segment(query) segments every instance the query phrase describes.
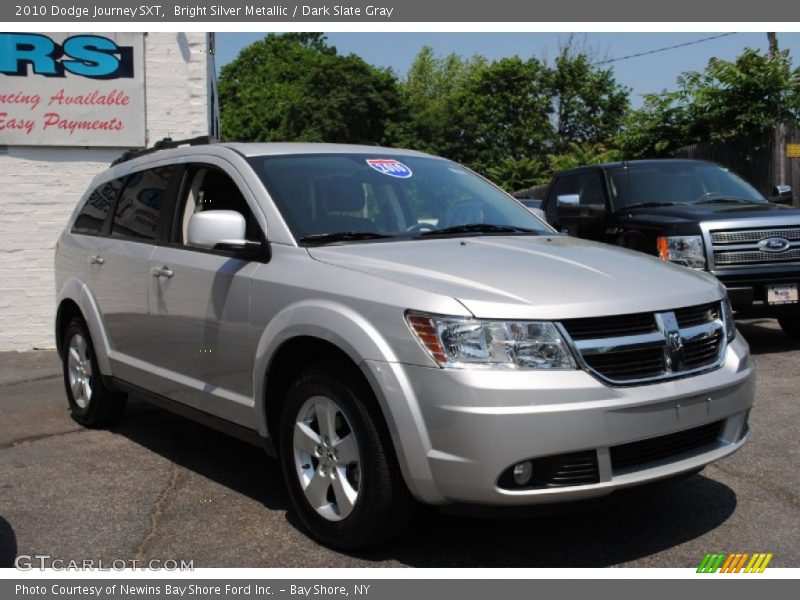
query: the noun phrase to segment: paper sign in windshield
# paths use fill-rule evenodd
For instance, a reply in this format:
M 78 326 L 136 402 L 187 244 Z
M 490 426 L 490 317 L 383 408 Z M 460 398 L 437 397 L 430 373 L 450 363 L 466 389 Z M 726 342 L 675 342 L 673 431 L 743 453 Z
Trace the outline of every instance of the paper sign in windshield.
M 394 159 L 367 159 L 366 162 L 371 168 L 382 174 L 403 179 L 412 177 L 412 172 L 410 168 L 404 164 Z

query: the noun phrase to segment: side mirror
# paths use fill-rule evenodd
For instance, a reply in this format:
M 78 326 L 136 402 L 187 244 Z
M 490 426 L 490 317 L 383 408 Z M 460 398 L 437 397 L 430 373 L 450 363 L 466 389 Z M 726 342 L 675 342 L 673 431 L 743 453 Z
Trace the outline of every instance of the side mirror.
M 574 207 L 580 204 L 580 195 L 576 194 L 557 195 L 557 205 L 559 208 L 564 207 Z
M 188 228 L 188 244 L 202 248 L 211 249 L 221 246 L 230 249 L 244 249 L 249 245 L 245 237 L 246 224 L 245 219 L 239 212 L 227 210 L 211 210 L 193 214 L 189 219 Z
M 557 195 L 557 213 L 558 221 L 561 226 L 568 225 L 578 225 L 597 224 L 602 223 L 605 216 L 606 209 L 604 204 L 580 204 L 580 196 L 577 194 Z
M 788 185 L 780 184 L 782 185 L 776 185 L 773 189 L 773 195 L 769 198 L 770 202 L 780 204 L 792 204 L 793 199 L 792 188 Z

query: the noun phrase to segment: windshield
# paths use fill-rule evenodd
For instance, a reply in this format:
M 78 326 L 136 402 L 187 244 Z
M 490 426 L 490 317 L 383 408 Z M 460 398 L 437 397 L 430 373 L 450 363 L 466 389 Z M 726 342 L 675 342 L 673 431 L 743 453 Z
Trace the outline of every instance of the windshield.
M 748 203 L 767 203 L 766 199 L 750 185 L 732 173 L 717 165 L 706 163 L 664 163 L 623 167 L 609 172 L 609 183 L 612 204 L 615 210 L 635 205 L 672 204 L 695 204 L 717 202 Z
M 297 241 L 312 243 L 363 241 L 377 241 L 401 238 L 427 238 L 439 235 L 489 235 L 552 234 L 551 229 L 503 192 L 455 163 L 442 159 L 379 153 L 374 155 L 356 154 L 330 154 L 255 157 L 248 160 L 263 181 Z

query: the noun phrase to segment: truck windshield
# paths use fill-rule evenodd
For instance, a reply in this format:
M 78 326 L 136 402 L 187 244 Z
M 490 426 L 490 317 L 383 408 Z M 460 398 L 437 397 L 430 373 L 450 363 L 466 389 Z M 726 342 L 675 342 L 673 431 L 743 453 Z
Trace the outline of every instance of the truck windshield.
M 436 236 L 501 235 L 533 235 L 554 233 L 549 227 L 502 191 L 455 163 L 439 158 L 379 153 L 374 155 L 356 154 L 325 154 L 252 157 L 248 160 L 265 185 L 296 239 L 302 243 L 377 242 L 400 238 L 429 239 Z
M 707 163 L 664 163 L 622 167 L 609 172 L 609 183 L 612 204 L 615 210 L 634 206 L 715 203 L 767 203 L 766 199 L 750 185 L 732 173 L 721 167 Z

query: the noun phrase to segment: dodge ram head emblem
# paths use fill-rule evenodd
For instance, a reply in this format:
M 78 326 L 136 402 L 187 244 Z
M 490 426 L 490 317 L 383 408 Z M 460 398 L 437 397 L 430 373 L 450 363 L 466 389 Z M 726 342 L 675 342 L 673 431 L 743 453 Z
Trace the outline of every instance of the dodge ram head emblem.
M 683 370 L 685 366 L 684 355 L 684 343 L 682 338 L 677 320 L 673 312 L 657 313 L 658 326 L 665 338 L 665 343 L 664 352 L 667 371 L 673 372 Z

